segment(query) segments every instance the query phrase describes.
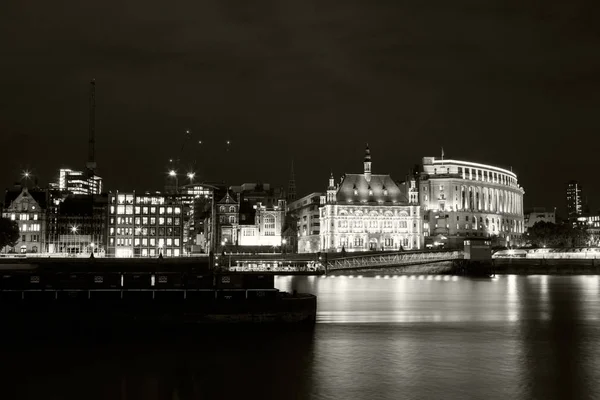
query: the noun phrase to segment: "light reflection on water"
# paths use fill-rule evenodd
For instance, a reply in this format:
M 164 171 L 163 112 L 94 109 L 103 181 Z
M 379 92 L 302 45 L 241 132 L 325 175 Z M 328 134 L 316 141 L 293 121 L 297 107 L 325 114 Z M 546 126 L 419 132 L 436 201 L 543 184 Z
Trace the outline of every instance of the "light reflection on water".
M 360 280 L 339 276 L 334 279 L 309 279 L 298 277 L 291 280 L 275 280 L 281 290 L 297 289 L 318 295 L 318 313 L 315 340 L 315 363 L 313 367 L 317 373 L 315 398 L 446 398 L 527 399 L 600 398 L 600 321 L 600 276 L 497 276 L 491 279 L 474 279 L 461 277 L 412 275 L 388 279 L 384 276 L 365 278 Z

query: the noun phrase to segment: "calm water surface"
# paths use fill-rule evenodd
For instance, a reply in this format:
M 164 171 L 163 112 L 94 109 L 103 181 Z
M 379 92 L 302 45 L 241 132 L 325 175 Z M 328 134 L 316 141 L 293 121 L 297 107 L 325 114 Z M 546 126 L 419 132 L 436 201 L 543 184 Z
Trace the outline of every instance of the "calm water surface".
M 82 340 L 74 336 L 60 341 L 39 339 L 4 342 L 1 356 L 0 399 L 189 399 L 193 398 L 360 399 L 600 399 L 600 276 L 503 276 L 490 280 L 428 276 L 414 277 L 356 278 L 279 277 L 275 284 L 281 289 L 311 292 L 319 296 L 318 325 L 309 332 L 262 330 L 250 332 L 235 328 L 230 331 L 161 335 L 149 332 L 118 339 L 112 331 L 97 332 L 95 339 Z

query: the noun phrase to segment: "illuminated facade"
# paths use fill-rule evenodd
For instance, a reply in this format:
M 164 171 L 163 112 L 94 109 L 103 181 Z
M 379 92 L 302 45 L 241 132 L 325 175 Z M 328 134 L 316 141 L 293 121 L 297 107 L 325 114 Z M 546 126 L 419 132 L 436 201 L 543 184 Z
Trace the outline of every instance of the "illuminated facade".
M 180 196 L 176 195 L 154 194 L 118 193 L 109 195 L 108 228 L 108 256 L 117 257 L 156 257 L 160 255 L 167 257 L 177 257 L 183 255 L 183 208 Z
M 498 238 L 498 244 L 506 245 L 518 243 L 525 230 L 523 208 L 524 189 L 518 184 L 517 176 L 513 172 L 493 166 L 463 161 L 437 159 L 433 157 L 424 157 L 419 182 L 419 202 L 423 210 L 424 218 L 423 234 L 427 238 L 426 243 L 433 246 L 440 244 L 455 246 L 461 243 L 464 237 L 476 236 Z
M 197 184 L 192 183 L 181 187 L 179 191 L 183 207 L 184 217 L 183 236 L 184 252 L 188 254 L 197 253 L 204 253 L 208 251 L 208 241 L 205 222 L 210 221 L 209 215 L 212 209 L 213 194 L 215 189 L 213 185 L 199 183 Z
M 232 187 L 216 205 L 216 210 L 219 236 L 218 243 L 222 246 L 244 246 L 248 247 L 281 246 L 283 225 L 285 214 L 286 202 L 282 197 L 284 191 L 271 189 L 268 184 L 246 184 L 240 186 Z
M 585 214 L 584 205 L 582 199 L 582 186 L 576 181 L 572 180 L 567 183 L 566 188 L 567 215 L 570 221 L 575 222 L 577 218 Z
M 63 168 L 59 170 L 59 175 L 58 188 L 60 191 L 69 192 L 76 195 L 99 194 L 102 192 L 102 178 L 95 175 L 89 178 L 85 172 L 68 169 Z
M 7 206 L 3 211 L 3 217 L 17 222 L 19 227 L 20 238 L 17 244 L 12 248 L 8 248 L 0 249 L 4 253 L 36 253 L 45 252 L 46 218 L 45 210 L 47 201 L 47 195 L 45 191 L 31 190 L 30 192 L 26 187 L 18 191 L 7 191 L 5 198 L 5 203 Z
M 324 193 L 312 193 L 288 204 L 288 213 L 295 222 L 295 228 L 297 232 L 297 247 L 299 253 L 313 253 L 319 251 L 320 245 L 320 205 L 325 203 L 325 197 Z
M 588 235 L 589 239 L 589 246 L 600 246 L 600 215 L 589 215 L 587 216 L 578 217 L 577 222 L 577 226 L 585 230 Z
M 324 205 L 320 209 L 320 251 L 328 251 L 407 250 L 422 248 L 421 219 L 421 211 L 419 206 L 415 204 L 411 205 L 407 196 L 389 175 L 372 174 L 370 150 L 367 146 L 364 163 L 364 174 L 345 174 L 339 184 L 335 184 L 333 174 L 329 180 L 329 184 Z

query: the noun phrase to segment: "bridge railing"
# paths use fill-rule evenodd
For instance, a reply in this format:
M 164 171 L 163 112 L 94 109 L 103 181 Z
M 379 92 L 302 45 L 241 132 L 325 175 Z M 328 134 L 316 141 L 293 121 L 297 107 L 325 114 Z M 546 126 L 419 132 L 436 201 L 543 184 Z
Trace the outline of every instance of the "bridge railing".
M 432 262 L 454 260 L 463 258 L 463 251 L 457 250 L 452 251 L 411 252 L 404 252 L 386 253 L 374 255 L 365 255 L 337 258 L 332 260 L 328 260 L 327 267 L 330 270 L 357 268 L 364 268 L 382 266 L 401 265 L 418 264 L 426 262 Z

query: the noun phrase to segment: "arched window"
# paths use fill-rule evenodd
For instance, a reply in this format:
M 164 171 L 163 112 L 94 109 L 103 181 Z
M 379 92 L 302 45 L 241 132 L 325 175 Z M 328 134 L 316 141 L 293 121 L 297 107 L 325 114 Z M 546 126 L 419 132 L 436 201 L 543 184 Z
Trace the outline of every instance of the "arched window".
M 234 224 L 235 222 L 235 216 L 229 216 L 229 223 Z
M 235 212 L 235 206 L 230 206 L 229 211 L 230 212 L 232 213 Z
M 225 212 L 225 206 L 221 206 L 220 208 L 220 212 Z

